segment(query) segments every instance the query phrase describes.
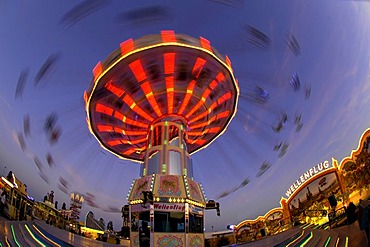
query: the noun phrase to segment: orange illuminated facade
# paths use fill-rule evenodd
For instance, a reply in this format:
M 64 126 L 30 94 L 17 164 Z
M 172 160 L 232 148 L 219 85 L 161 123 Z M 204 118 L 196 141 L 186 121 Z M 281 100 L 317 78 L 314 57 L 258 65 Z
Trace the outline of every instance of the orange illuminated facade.
M 265 216 L 260 216 L 254 220 L 245 220 L 239 223 L 235 229 L 236 238 L 238 243 L 252 241 L 262 237 L 263 234 L 268 235 L 273 235 L 284 230 L 288 229 L 298 223 L 307 223 L 319 225 L 326 224 L 330 227 L 330 217 L 337 217 L 336 222 L 340 221 L 340 215 L 345 212 L 345 208 L 351 202 L 358 204 L 361 199 L 366 201 L 370 196 L 370 129 L 366 129 L 363 133 L 359 140 L 358 149 L 352 151 L 350 156 L 346 157 L 338 164 L 337 160 L 333 158 L 331 162 L 327 161 L 318 164 L 311 168 L 299 177 L 287 190 L 284 197 L 280 201 L 281 207 L 270 210 Z
M 240 243 L 252 241 L 262 238 L 268 235 L 273 235 L 283 231 L 287 229 L 287 223 L 284 217 L 282 208 L 273 208 L 263 216 L 260 216 L 253 220 L 245 220 L 241 222 L 236 226 L 234 230 L 236 234 L 235 236 L 237 243 Z
M 351 155 L 345 158 L 340 162 L 339 167 L 341 174 L 340 179 L 341 179 L 340 183 L 343 184 L 348 201 L 351 201 L 357 204 L 360 199 L 365 199 L 370 197 L 370 128 L 364 131 L 359 141 L 358 146 L 356 150 L 352 150 Z

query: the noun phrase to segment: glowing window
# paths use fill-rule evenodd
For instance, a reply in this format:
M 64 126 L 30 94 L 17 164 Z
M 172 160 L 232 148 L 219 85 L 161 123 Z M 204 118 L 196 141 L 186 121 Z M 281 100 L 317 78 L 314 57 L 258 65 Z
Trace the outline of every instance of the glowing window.
M 147 175 L 156 174 L 161 173 L 161 166 L 159 165 L 160 163 L 160 152 L 156 151 L 152 151 L 150 155 L 148 161 L 148 170 Z
M 183 212 L 160 212 L 156 211 L 155 213 L 154 211 L 154 231 L 157 232 L 184 232 L 185 230 L 185 213 Z
M 188 156 L 186 157 L 187 163 L 187 176 L 189 177 L 193 177 L 193 167 L 192 160 L 190 156 Z
M 173 125 L 172 125 L 167 128 L 169 128 L 168 132 L 169 136 L 169 143 L 171 143 L 173 139 L 179 138 L 179 128 L 177 126 Z M 177 140 L 177 145 L 175 146 L 179 146 L 179 145 Z M 174 143 L 173 145 L 175 145 Z
M 182 175 L 181 155 L 180 153 L 176 151 L 170 150 L 169 153 L 169 174 L 175 174 Z
M 162 145 L 163 141 L 162 140 L 162 132 L 163 134 L 162 126 L 160 125 L 156 126 L 155 126 L 152 132 L 152 146 L 155 146 Z
M 189 232 L 192 233 L 203 233 L 203 223 L 204 225 L 203 215 L 199 214 L 191 213 L 189 215 Z
M 180 147 L 179 146 L 179 137 L 177 137 L 173 138 L 170 142 L 169 140 L 169 145 L 172 146 Z

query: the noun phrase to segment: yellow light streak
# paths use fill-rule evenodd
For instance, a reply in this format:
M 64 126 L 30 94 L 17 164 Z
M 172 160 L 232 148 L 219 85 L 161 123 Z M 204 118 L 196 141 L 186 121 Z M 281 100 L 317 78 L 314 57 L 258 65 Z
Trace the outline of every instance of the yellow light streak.
M 297 241 L 304 235 L 305 231 L 303 230 L 300 236 L 293 241 L 289 243 L 286 247 L 288 247 L 295 243 Z
M 25 223 L 25 227 L 33 239 L 42 246 L 45 247 L 47 246 L 45 245 L 40 241 L 36 238 L 27 225 Z
M 31 226 L 43 237 L 49 241 L 53 244 L 59 247 L 60 247 L 62 246 L 52 240 L 46 236 L 34 225 Z

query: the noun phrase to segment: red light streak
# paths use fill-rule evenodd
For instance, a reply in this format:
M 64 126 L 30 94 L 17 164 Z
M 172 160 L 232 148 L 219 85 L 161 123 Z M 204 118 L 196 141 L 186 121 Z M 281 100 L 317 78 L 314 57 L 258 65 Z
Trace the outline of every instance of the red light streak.
M 120 133 L 126 135 L 131 135 L 136 136 L 141 135 L 145 135 L 148 133 L 145 131 L 131 131 L 125 130 L 121 128 L 108 125 L 105 125 L 97 124 L 97 128 L 99 132 L 111 132 Z
M 207 141 L 203 139 L 198 139 L 195 143 L 201 146 L 202 145 Z
M 116 111 L 114 114 L 114 117 L 120 120 L 125 123 L 135 126 L 146 128 L 148 128 L 148 124 L 147 124 L 137 121 L 131 119 L 126 117 L 121 113 Z
M 215 80 L 213 80 L 210 84 L 209 86 L 211 89 L 212 90 L 217 86 L 218 82 Z
M 204 134 L 204 130 L 203 132 L 201 131 L 189 131 L 188 134 L 188 136 L 200 136 Z
M 225 78 L 222 72 L 221 72 L 216 76 L 216 80 L 214 80 L 210 83 L 209 87 L 212 89 L 210 90 L 207 88 L 204 92 L 201 99 L 199 101 L 191 110 L 187 113 L 186 118 L 188 118 L 201 107 L 202 103 L 203 105 L 204 103 L 208 97 L 211 91 L 217 86 L 219 82 L 223 81 Z M 216 105 L 213 103 L 209 109 L 213 110 Z M 207 113 L 204 112 L 201 114 L 203 118 Z M 194 120 L 191 121 L 194 122 Z M 231 98 L 231 95 L 230 96 Z
M 203 127 L 211 124 L 211 123 L 217 119 L 219 119 L 224 118 L 229 116 L 229 112 L 228 110 L 223 112 L 222 112 L 218 114 L 217 115 L 212 117 L 210 120 L 200 123 L 196 125 L 191 125 L 189 126 L 191 130 Z
M 122 100 L 132 109 L 133 109 L 134 105 L 136 105 L 135 101 L 128 95 L 125 95 Z
M 149 115 L 145 112 L 138 106 L 136 104 L 132 98 L 128 95 L 126 94 L 123 98 L 122 100 L 134 111 L 138 114 L 146 119 L 151 122 L 155 119 Z
M 162 42 L 164 43 L 171 42 L 176 42 L 175 32 L 172 30 L 165 30 L 161 31 Z
M 202 37 L 200 37 L 200 43 L 203 48 L 212 52 L 212 47 L 211 49 L 210 41 Z
M 216 76 L 216 78 L 218 82 L 222 82 L 225 78 L 224 74 L 221 72 Z
M 122 56 L 123 56 L 128 53 L 134 50 L 134 44 L 133 39 L 130 39 L 125 41 L 120 44 L 121 52 Z
M 136 105 L 131 109 L 133 110 L 138 113 L 138 114 L 142 116 L 149 121 L 153 121 L 155 119 L 149 115 L 140 108 L 140 107 Z
M 178 110 L 178 114 L 182 114 L 182 113 L 186 107 L 193 93 L 193 91 L 195 84 L 195 80 L 192 80 L 189 84 L 187 88 L 187 90 L 186 94 L 179 111 Z
M 103 125 L 98 124 L 97 127 L 98 131 L 101 132 L 113 132 L 114 130 L 113 131 L 113 126 Z
M 229 92 L 225 94 L 218 99 L 217 104 L 220 104 L 227 100 L 231 98 L 232 94 L 231 96 L 231 92 Z
M 86 91 L 84 91 L 84 93 L 83 97 L 85 102 L 87 102 L 88 98 L 88 95 Z
M 144 142 L 148 141 L 147 140 L 146 136 L 145 138 L 144 138 L 133 140 L 118 139 L 114 140 L 107 141 L 107 144 L 110 146 L 115 146 L 123 144 L 127 144 L 134 145 Z
M 121 140 L 113 140 L 111 141 L 107 141 L 107 144 L 110 146 L 116 146 L 122 144 Z
M 208 89 L 206 89 L 202 97 L 194 107 L 190 110 L 186 116 L 186 118 L 188 118 L 197 110 L 202 106 L 200 105 L 203 105 L 210 92 L 210 90 Z
M 129 124 L 140 127 L 146 128 L 149 126 L 146 124 L 142 123 L 138 121 L 135 121 L 126 117 L 121 113 L 116 111 L 115 113 L 114 111 L 114 117 L 128 124 Z M 95 108 L 96 112 L 104 113 L 105 114 L 111 116 L 113 115 L 113 109 L 102 104 L 98 103 L 97 103 Z M 136 110 L 138 110 L 137 108 Z M 150 121 L 152 121 L 151 119 Z
M 164 64 L 165 74 L 167 75 L 175 73 L 174 72 L 175 62 L 175 53 L 165 53 L 163 54 L 164 58 Z
M 141 60 L 135 60 L 129 64 L 129 66 L 134 75 L 136 79 L 139 83 L 143 82 L 147 78 L 144 70 L 140 61 Z
M 113 113 L 113 109 L 102 104 L 98 103 L 97 102 L 95 109 L 96 112 L 104 113 L 104 114 L 112 116 Z
M 231 62 L 228 56 L 225 56 L 226 63 L 229 67 L 231 70 Z
M 193 125 L 189 126 L 191 130 L 204 127 L 210 124 L 215 120 L 216 120 L 216 116 L 212 117 L 209 121 L 202 122 L 196 125 Z
M 96 81 L 98 77 L 102 74 L 103 70 L 101 62 L 98 62 L 94 68 L 93 70 L 94 80 L 95 81 Z
M 151 89 L 151 87 L 148 81 L 147 81 L 143 83 L 142 83 L 141 87 L 145 95 L 148 97 L 148 95 L 153 95 L 153 93 Z
M 108 89 L 111 92 L 118 97 L 120 97 L 124 94 L 124 90 L 116 86 L 109 82 L 110 83 L 105 84 L 104 87 Z
M 221 128 L 219 127 L 214 127 L 206 129 L 203 131 L 190 131 L 188 132 L 188 136 L 202 136 L 208 133 L 217 133 L 219 132 Z
M 203 59 L 198 57 L 196 61 L 192 70 L 192 74 L 196 77 L 194 78 L 198 78 L 203 67 L 206 62 L 207 61 Z
M 228 110 L 223 112 L 222 112 L 217 115 L 217 119 L 219 119 L 224 118 L 229 116 L 229 111 Z
M 120 128 L 116 127 L 114 127 L 114 131 L 118 133 L 123 133 L 125 135 L 134 135 L 132 136 L 141 135 L 147 135 L 147 131 L 134 131 L 124 130 Z
M 123 151 L 123 155 L 127 155 L 126 156 L 130 155 L 135 152 L 136 152 L 137 148 L 132 148 L 130 149 L 129 149 L 124 152 Z
M 208 133 L 218 133 L 218 132 L 220 129 L 220 127 L 211 127 L 213 128 L 208 128 L 203 131 L 190 131 L 188 132 L 188 136 L 202 136 Z
M 203 139 L 199 139 L 195 140 L 189 139 L 190 144 L 194 144 L 194 143 L 200 146 L 204 144 L 204 143 L 207 141 Z
M 144 93 L 150 104 L 158 116 L 162 115 L 160 108 L 157 103 L 154 96 L 153 92 L 148 81 L 144 70 L 140 61 L 141 60 L 135 60 L 135 61 L 129 64 L 129 66 L 131 70 L 134 74 L 136 78 L 139 83 L 145 81 L 145 82 L 141 84 L 141 87 Z
M 210 109 L 212 108 L 209 108 L 209 110 L 207 110 L 200 114 L 196 117 L 190 120 L 189 122 L 190 124 L 195 122 L 200 119 L 208 115 L 211 111 Z M 216 104 L 218 103 L 216 102 L 215 102 Z
M 165 78 L 166 80 L 166 86 L 167 96 L 168 112 L 169 114 L 173 113 L 173 108 L 174 90 L 174 77 L 172 76 L 170 76 Z
M 218 133 L 219 132 L 221 128 L 219 127 L 213 127 L 209 129 L 209 133 Z
M 160 108 L 157 103 L 154 96 L 153 92 L 148 81 L 147 81 L 142 84 L 141 83 L 141 87 L 144 93 L 150 104 L 156 113 L 158 117 L 162 115 Z
M 129 144 L 134 145 L 140 143 L 148 141 L 147 140 L 147 138 L 145 137 L 143 138 L 134 140 L 128 141 Z
M 225 101 L 231 98 L 231 93 L 229 92 L 221 96 L 206 110 L 202 113 L 195 117 L 191 119 L 190 119 L 189 123 L 191 124 L 204 117 L 211 113 L 216 106 L 223 103 Z
M 174 77 L 173 77 L 175 62 L 175 53 L 164 53 L 164 66 L 166 77 L 165 76 L 166 84 L 167 97 L 168 109 L 168 113 L 172 113 L 173 112 L 173 108 L 174 88 Z

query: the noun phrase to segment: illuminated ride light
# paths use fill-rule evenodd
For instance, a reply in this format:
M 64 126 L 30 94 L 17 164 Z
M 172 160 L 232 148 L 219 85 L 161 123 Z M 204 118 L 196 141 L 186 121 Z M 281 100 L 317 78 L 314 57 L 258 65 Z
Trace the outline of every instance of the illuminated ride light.
M 146 36 L 136 40 L 130 39 L 121 43 L 120 48 L 112 53 L 104 62 L 99 62 L 93 70 L 93 77 L 89 89 L 85 92 L 84 97 L 86 104 L 87 120 L 90 130 L 102 147 L 121 158 L 141 162 L 148 158 L 145 151 L 157 145 L 168 144 L 176 137 L 169 132 L 179 127 L 178 133 L 182 135 L 183 145 L 189 155 L 207 146 L 225 131 L 236 112 L 239 93 L 239 89 L 228 57 L 220 55 L 211 45 L 209 41 L 202 37 L 197 39 L 183 34 L 176 34 L 172 31 L 166 30 L 160 34 Z M 167 122 L 169 139 L 160 140 L 165 130 L 159 131 L 158 123 Z M 180 122 L 179 126 L 173 127 Z
M 61 247 L 61 245 L 57 243 L 43 234 L 33 223 L 32 226 L 44 239 L 45 239 L 50 242 L 54 245 L 58 247 Z
M 13 225 L 10 225 L 13 238 L 15 242 L 18 247 L 21 247 L 21 245 L 19 244 L 14 231 Z
M 331 239 L 330 235 L 327 239 L 327 241 L 325 243 L 324 247 L 327 247 L 329 244 L 331 240 Z
M 302 232 L 297 234 L 298 235 L 295 235 L 291 241 L 292 242 L 290 242 L 285 246 L 290 247 L 288 246 L 293 246 L 293 244 L 303 237 L 305 233 L 304 229 Z
M 1 177 L 1 180 L 7 184 L 12 188 L 14 188 L 14 185 L 4 177 Z
M 26 223 L 25 226 L 25 227 L 27 231 L 28 231 L 33 240 L 37 242 L 40 246 L 45 247 L 47 246 L 37 238 L 30 229 Z
M 313 232 L 310 232 L 310 236 L 309 234 L 299 246 L 303 246 L 302 247 L 306 245 L 313 237 Z

